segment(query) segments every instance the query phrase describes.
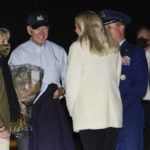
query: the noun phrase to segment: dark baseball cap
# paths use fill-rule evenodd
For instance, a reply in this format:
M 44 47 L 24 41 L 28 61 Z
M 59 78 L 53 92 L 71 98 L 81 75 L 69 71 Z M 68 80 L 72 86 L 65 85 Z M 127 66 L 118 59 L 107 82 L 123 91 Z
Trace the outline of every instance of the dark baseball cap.
M 41 26 L 49 26 L 49 22 L 48 15 L 44 12 L 38 11 L 34 11 L 36 12 L 32 12 L 28 17 L 27 20 L 27 26 L 31 26 L 34 30 L 35 29 Z

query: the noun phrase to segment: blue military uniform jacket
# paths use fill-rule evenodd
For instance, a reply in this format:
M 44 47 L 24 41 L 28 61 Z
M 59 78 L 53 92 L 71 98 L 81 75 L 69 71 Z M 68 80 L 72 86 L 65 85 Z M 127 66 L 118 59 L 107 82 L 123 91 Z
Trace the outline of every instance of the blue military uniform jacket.
M 145 53 L 145 51 L 139 47 L 135 45 L 129 44 L 126 40 L 121 46 L 122 65 L 122 69 L 120 85 L 120 89 L 123 105 L 123 118 L 124 118 L 123 122 L 123 126 L 126 127 L 143 127 L 144 123 L 144 114 L 143 109 L 141 103 L 141 97 L 144 93 L 146 91 L 148 80 L 148 68 Z

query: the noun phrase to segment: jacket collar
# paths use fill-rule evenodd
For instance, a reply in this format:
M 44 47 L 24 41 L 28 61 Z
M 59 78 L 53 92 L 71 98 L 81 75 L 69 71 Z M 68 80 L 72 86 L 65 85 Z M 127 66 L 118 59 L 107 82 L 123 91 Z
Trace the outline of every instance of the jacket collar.
M 125 40 L 122 44 L 120 48 L 121 54 L 122 56 L 127 55 L 127 54 L 129 51 L 129 43 Z

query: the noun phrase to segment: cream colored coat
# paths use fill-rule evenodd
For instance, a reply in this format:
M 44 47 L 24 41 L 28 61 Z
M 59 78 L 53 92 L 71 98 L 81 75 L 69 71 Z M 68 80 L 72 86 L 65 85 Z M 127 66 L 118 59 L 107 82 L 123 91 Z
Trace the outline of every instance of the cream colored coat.
M 109 127 L 114 127 L 118 128 L 122 127 L 122 104 L 119 89 L 118 87 L 119 85 L 121 70 L 121 59 L 120 52 L 106 56 L 101 56 L 94 55 L 89 52 L 88 46 L 85 44 L 81 47 L 79 42 L 75 42 L 70 46 L 69 53 L 69 61 L 67 73 L 66 78 L 66 101 L 70 116 L 72 117 L 73 123 L 73 128 L 75 132 L 85 129 L 101 129 Z

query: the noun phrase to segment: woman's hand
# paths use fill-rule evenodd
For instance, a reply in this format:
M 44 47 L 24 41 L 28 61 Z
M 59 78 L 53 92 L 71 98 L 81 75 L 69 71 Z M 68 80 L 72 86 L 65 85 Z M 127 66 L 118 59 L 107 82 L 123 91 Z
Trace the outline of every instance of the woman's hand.
M 10 134 L 9 131 L 4 127 L 6 126 L 4 126 L 0 128 L 0 138 L 9 139 L 10 138 Z

